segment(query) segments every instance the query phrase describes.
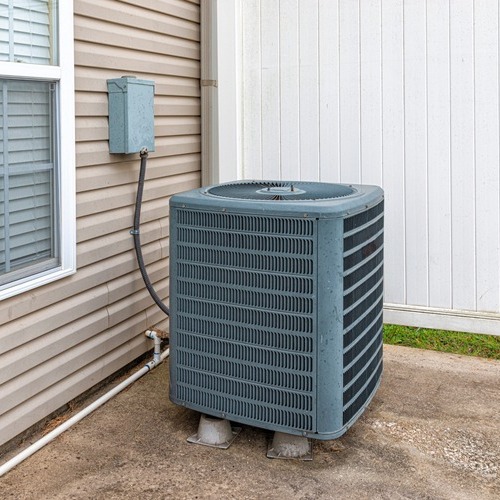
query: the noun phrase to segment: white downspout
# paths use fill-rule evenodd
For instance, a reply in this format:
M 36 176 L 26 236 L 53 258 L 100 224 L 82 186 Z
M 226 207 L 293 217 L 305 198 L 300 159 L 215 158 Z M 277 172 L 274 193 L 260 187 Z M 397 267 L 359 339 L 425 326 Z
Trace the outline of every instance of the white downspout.
M 241 92 L 242 37 L 241 26 L 241 0 L 205 0 L 200 3 L 201 13 L 201 137 L 202 185 L 205 186 L 243 178 L 242 161 L 242 115 Z
M 168 347 L 162 354 L 160 350 L 161 339 L 157 336 L 156 332 L 148 330 L 146 336 L 154 340 L 155 344 L 153 360 L 147 363 L 138 371 L 72 417 L 34 443 L 0 467 L 0 477 L 32 455 L 65 431 L 80 421 L 144 375 L 160 364 L 169 356 L 169 351 Z
M 202 185 L 206 186 L 218 183 L 218 165 L 219 161 L 218 136 L 218 86 L 217 63 L 217 0 L 206 0 L 200 3 L 201 17 L 200 32 L 201 58 L 201 73 L 200 77 L 201 97 L 201 161 Z

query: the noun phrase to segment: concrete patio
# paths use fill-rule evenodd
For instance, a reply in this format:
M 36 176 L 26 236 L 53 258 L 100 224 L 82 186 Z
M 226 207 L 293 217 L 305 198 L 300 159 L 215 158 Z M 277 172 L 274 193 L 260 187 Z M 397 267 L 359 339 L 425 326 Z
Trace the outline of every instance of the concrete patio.
M 500 362 L 385 345 L 384 356 L 385 367 L 382 385 L 364 416 L 340 440 L 313 443 L 313 462 L 267 459 L 266 452 L 271 432 L 246 426 L 233 445 L 226 451 L 188 444 L 186 438 L 197 431 L 198 413 L 174 405 L 168 401 L 168 360 L 111 401 L 0 479 L 0 498 L 5 499 L 135 499 L 184 498 L 245 499 L 392 498 L 499 499 L 500 493 Z M 0 458 L 3 464 L 11 455 Z

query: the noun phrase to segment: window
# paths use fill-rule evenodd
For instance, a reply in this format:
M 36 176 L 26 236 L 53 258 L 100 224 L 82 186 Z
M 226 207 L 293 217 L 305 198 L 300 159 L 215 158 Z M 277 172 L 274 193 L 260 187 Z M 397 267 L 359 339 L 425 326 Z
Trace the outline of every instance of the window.
M 28 290 L 72 273 L 75 269 L 74 109 L 73 69 L 73 12 L 71 0 L 0 0 L 0 299 Z

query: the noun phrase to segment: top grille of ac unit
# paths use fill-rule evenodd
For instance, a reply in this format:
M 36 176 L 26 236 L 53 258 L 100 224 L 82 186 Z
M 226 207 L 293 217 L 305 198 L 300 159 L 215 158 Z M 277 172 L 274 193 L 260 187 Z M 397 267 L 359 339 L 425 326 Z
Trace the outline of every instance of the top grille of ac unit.
M 340 435 L 358 418 L 375 393 L 382 371 L 383 198 L 382 190 L 376 187 L 310 183 L 252 182 L 219 185 L 174 196 L 171 201 L 171 286 L 171 377 L 170 396 L 174 402 L 209 414 L 260 427 L 322 439 L 331 439 Z M 267 187 L 282 192 L 274 200 L 267 197 Z M 292 195 L 297 189 L 304 193 Z
M 270 201 L 286 201 L 323 200 L 331 200 L 351 195 L 356 191 L 350 186 L 337 184 L 313 182 L 267 181 L 253 181 L 249 182 L 229 183 L 211 187 L 206 190 L 207 194 L 230 199 Z

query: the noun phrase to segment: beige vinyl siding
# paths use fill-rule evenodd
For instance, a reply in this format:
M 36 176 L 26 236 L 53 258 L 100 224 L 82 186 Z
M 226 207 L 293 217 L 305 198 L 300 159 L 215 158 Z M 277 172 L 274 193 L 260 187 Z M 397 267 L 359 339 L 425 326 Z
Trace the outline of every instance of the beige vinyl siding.
M 200 186 L 200 171 L 199 2 L 176 0 L 75 0 L 75 28 L 77 208 L 77 274 L 0 303 L 0 446 L 139 356 L 152 346 L 141 334 L 154 324 L 167 329 L 167 320 L 148 295 L 137 267 L 130 230 L 132 222 L 139 166 L 139 155 L 110 155 L 108 151 L 108 129 L 106 79 L 129 75 L 155 81 L 155 135 L 156 151 L 150 155 L 144 193 L 141 234 L 144 256 L 150 276 L 160 296 L 168 298 L 168 198 L 175 193 Z

